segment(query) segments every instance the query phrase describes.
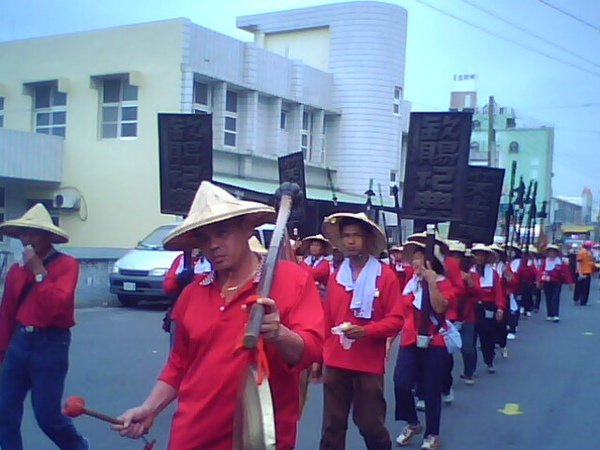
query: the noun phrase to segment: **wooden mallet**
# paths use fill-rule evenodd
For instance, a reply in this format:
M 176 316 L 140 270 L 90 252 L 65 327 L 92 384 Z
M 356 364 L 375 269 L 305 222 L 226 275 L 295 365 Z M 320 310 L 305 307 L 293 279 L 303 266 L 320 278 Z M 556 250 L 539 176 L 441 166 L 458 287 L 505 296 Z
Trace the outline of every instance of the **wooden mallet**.
M 108 423 L 116 425 L 123 425 L 123 420 L 92 410 L 85 407 L 85 401 L 84 397 L 72 396 L 66 400 L 63 410 L 63 414 L 69 417 L 74 418 L 84 415 L 90 416 Z M 142 438 L 146 444 L 143 450 L 153 450 L 156 443 L 156 440 L 148 441 L 143 435 Z

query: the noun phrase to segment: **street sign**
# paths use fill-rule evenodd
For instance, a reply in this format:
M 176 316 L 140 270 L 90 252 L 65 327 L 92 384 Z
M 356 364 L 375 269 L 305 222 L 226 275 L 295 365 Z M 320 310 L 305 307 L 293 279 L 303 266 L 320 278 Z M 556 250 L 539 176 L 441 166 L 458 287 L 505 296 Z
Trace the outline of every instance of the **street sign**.
M 159 153 L 161 214 L 187 215 L 199 185 L 203 180 L 211 181 L 213 176 L 212 119 L 212 115 L 190 114 L 166 114 L 160 113 L 158 117 L 159 137 Z

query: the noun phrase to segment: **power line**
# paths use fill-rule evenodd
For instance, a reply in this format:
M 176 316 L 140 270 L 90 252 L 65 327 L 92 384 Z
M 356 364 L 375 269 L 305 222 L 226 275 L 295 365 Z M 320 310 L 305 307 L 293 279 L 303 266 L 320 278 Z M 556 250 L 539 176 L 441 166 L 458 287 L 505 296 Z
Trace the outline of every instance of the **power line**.
M 527 29 L 509 21 L 484 8 L 469 0 L 461 0 L 466 3 L 472 7 L 479 10 L 512 27 L 538 39 L 547 44 L 583 61 L 596 67 L 600 68 L 600 64 L 597 63 L 583 56 L 577 54 L 573 52 L 569 49 L 553 42 Z
M 493 36 L 497 38 L 511 43 L 517 46 L 528 50 L 532 52 L 543 56 L 551 60 L 561 63 L 570 67 L 590 74 L 597 77 L 600 77 L 600 73 L 593 71 L 560 58 L 551 55 L 547 53 L 528 46 L 523 44 L 522 43 L 493 32 L 483 27 L 463 19 L 429 4 L 422 0 L 415 0 L 415 1 L 436 11 L 442 14 L 450 17 L 460 22 L 464 23 L 485 33 Z
M 596 31 L 600 31 L 600 27 L 597 26 L 580 18 L 580 17 L 574 15 L 550 3 L 545 0 L 537 0 L 541 3 L 577 21 L 595 30 Z

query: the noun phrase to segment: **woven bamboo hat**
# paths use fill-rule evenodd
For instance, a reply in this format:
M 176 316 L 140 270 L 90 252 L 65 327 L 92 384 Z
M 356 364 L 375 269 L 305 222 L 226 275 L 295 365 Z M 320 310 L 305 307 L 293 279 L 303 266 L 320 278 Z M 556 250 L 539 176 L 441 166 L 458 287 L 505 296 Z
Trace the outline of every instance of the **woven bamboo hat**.
M 70 240 L 68 234 L 63 230 L 54 224 L 49 213 L 43 204 L 37 203 L 22 216 L 16 219 L 6 221 L 0 224 L 0 234 L 14 238 L 18 238 L 21 233 L 26 229 L 45 231 L 50 236 L 50 242 L 57 244 L 67 243 Z
M 484 244 L 480 243 L 475 243 L 472 248 L 472 252 L 484 252 L 490 254 L 491 254 L 493 253 L 492 249 L 488 246 Z
M 256 236 L 252 236 L 249 240 L 249 247 L 251 251 L 260 255 L 266 255 L 268 252 L 266 248 L 264 247 Z
M 324 255 L 330 255 L 333 250 L 332 246 L 326 238 L 321 234 L 314 235 L 308 236 L 302 239 L 301 252 L 306 253 L 312 242 L 315 241 L 320 242 L 323 246 L 324 251 Z
M 407 241 L 418 242 L 425 244 L 427 241 L 427 233 L 426 231 L 417 233 L 408 236 Z M 442 252 L 442 253 L 446 254 L 449 249 L 448 245 L 445 240 L 440 237 L 438 233 L 436 233 L 434 238 L 435 244 L 439 246 Z
M 463 255 L 466 251 L 466 245 L 463 243 L 457 240 L 447 240 L 448 247 L 450 252 L 463 253 Z
M 339 226 L 340 221 L 346 218 L 353 219 L 366 224 L 372 231 L 368 240 L 368 250 L 369 254 L 378 258 L 381 253 L 386 249 L 387 245 L 386 239 L 384 234 L 377 224 L 369 219 L 365 213 L 335 213 L 325 218 L 322 227 L 322 231 L 325 238 L 335 247 L 343 251 L 344 248 Z
M 253 228 L 266 223 L 273 222 L 275 218 L 275 212 L 272 207 L 256 202 L 239 200 L 223 189 L 207 181 L 203 181 L 197 191 L 188 215 L 181 224 L 163 239 L 164 248 L 168 250 L 185 250 L 201 247 L 195 232 L 204 227 L 238 217 L 244 217 Z

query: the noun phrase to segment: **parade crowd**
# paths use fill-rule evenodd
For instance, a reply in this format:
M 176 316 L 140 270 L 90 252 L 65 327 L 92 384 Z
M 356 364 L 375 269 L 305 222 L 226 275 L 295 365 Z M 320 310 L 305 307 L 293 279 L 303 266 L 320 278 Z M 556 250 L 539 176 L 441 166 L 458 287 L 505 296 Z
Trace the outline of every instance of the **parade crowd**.
M 442 405 L 454 402 L 454 364 L 461 362 L 461 382 L 476 387 L 478 368 L 494 375 L 496 357 L 508 357 L 508 342 L 519 337 L 519 322 L 542 310 L 551 324 L 560 322 L 560 295 L 564 285 L 575 285 L 573 298 L 580 306 L 588 303 L 591 276 L 597 268 L 591 253 L 593 242 L 586 242 L 571 267 L 556 245 L 535 246 L 467 244 L 424 232 L 411 235 L 400 245 L 389 246 L 382 229 L 363 213 L 336 213 L 324 218 L 322 232 L 285 245 L 267 298 L 256 295 L 265 268 L 266 250 L 253 235 L 255 227 L 274 221 L 275 213 L 270 206 L 240 200 L 208 182 L 202 183 L 186 219 L 164 240 L 165 249 L 193 252 L 191 266 L 177 258 L 165 279 L 165 289 L 178 297 L 163 326 L 173 335 L 171 353 L 150 395 L 139 405 L 123 413 L 114 429 L 125 437 L 138 438 L 151 431 L 153 421 L 170 403 L 177 401 L 169 443 L 169 450 L 213 450 L 250 449 L 242 445 L 236 417 L 241 394 L 240 382 L 249 368 L 257 368 L 257 384 L 267 383 L 272 401 L 274 427 L 272 436 L 265 432 L 266 448 L 293 450 L 309 380 L 313 389 L 323 388 L 323 415 L 320 450 L 345 450 L 350 411 L 368 450 L 389 450 L 395 444 L 424 450 L 441 448 Z M 37 205 L 21 218 L 0 223 L 0 233 L 21 240 L 24 246 L 23 262 L 13 265 L 8 273 L 0 313 L 0 447 L 4 450 L 23 450 L 20 429 L 25 395 L 31 390 L 34 413 L 41 428 L 60 450 L 84 450 L 92 447 L 60 410 L 67 368 L 70 330 L 74 323 L 74 299 L 78 273 L 78 261 L 55 249 L 54 244 L 68 242 L 67 234 L 54 225 L 43 205 Z M 256 302 L 265 308 L 259 349 L 249 352 L 240 345 L 250 312 Z M 399 424 L 396 430 L 386 428 L 387 405 L 384 396 L 384 374 L 391 349 L 399 348 L 393 370 L 394 404 L 389 406 Z M 424 422 L 418 417 L 418 410 L 424 411 Z

